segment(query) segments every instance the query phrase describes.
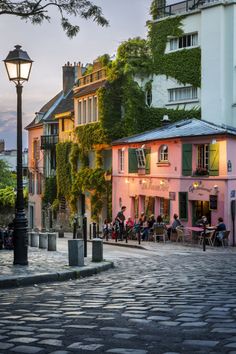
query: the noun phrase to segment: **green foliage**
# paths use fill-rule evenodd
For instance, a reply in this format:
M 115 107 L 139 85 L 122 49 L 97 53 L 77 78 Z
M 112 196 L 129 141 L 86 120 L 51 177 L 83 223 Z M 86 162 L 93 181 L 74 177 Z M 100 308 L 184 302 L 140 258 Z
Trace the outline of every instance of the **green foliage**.
M 201 87 L 201 52 L 200 48 L 190 48 L 165 54 L 165 51 L 168 37 L 178 37 L 183 34 L 181 22 L 184 16 L 176 16 L 178 17 L 164 19 L 156 23 L 149 24 L 149 41 L 153 57 L 153 72 L 158 75 L 162 74 L 168 76 L 175 78 L 179 82 L 185 84 L 190 84 L 195 87 Z
M 57 180 L 57 194 L 58 198 L 63 197 L 67 198 L 68 199 L 70 194 L 71 188 L 71 165 L 69 160 L 69 156 L 71 148 L 71 142 L 66 142 L 62 143 L 58 143 L 56 147 L 57 168 L 56 172 Z
M 153 0 L 151 4 L 150 10 L 150 14 L 151 14 L 153 20 L 155 20 L 160 16 L 163 14 L 163 9 L 166 5 L 166 1 L 164 0 Z
M 70 38 L 74 37 L 79 32 L 80 28 L 78 25 L 72 25 L 68 18 L 72 16 L 86 20 L 91 19 L 99 25 L 104 26 L 108 26 L 108 22 L 103 16 L 101 8 L 92 2 L 88 0 L 44 0 L 43 2 L 40 0 L 24 0 L 18 1 L 4 0 L 0 0 L 0 15 L 10 15 L 19 17 L 22 19 L 30 21 L 33 24 L 42 24 L 45 20 L 49 22 L 51 18 L 50 13 L 50 9 L 54 14 L 56 9 L 57 10 L 61 19 L 61 25 L 67 36 Z
M 56 177 L 52 176 L 54 177 L 50 177 L 46 178 L 45 182 L 45 186 L 43 198 L 43 203 L 46 204 L 50 204 L 52 205 L 54 201 L 57 197 L 57 188 Z
M 13 188 L 9 186 L 0 189 L 0 205 L 3 207 L 14 207 L 15 203 L 15 193 Z
M 110 58 L 109 54 L 105 54 L 103 55 L 98 57 L 97 60 L 98 61 L 100 62 L 103 67 L 107 66 L 110 62 Z
M 98 123 L 93 123 L 85 125 L 79 126 L 76 129 L 77 136 L 79 141 L 79 145 L 81 149 L 81 154 L 85 154 L 89 152 L 93 147 L 94 145 L 106 143 L 107 139 L 106 135 L 99 121 Z
M 4 188 L 8 186 L 15 187 L 16 187 L 16 174 L 12 172 L 11 171 L 8 164 L 3 160 L 0 160 L 0 188 Z

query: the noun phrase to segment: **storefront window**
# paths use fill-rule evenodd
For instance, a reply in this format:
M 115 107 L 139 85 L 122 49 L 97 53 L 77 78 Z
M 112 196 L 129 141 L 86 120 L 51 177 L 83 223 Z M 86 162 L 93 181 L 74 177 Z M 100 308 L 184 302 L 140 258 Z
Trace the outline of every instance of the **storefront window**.
M 161 198 L 160 199 L 160 214 L 163 218 L 164 222 L 169 222 L 170 220 L 170 206 L 169 199 Z

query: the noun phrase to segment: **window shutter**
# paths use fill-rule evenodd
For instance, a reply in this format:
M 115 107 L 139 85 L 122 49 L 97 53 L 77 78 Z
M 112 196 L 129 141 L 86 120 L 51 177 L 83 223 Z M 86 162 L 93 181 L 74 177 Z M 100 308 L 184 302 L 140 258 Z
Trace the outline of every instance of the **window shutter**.
M 192 144 L 183 144 L 182 147 L 182 175 L 185 176 L 191 176 L 192 174 Z
M 188 219 L 188 193 L 186 192 L 179 192 L 179 216 L 181 220 L 183 220 L 187 221 Z
M 130 147 L 128 151 L 129 153 L 129 173 L 137 173 L 138 171 L 138 167 L 136 153 L 136 149 L 131 148 Z
M 150 165 L 151 149 L 150 148 L 143 150 L 145 151 L 145 155 L 146 161 L 145 170 L 146 174 L 150 174 Z
M 212 176 L 218 176 L 219 174 L 219 144 L 217 143 L 215 144 L 210 144 L 209 147 L 209 175 Z

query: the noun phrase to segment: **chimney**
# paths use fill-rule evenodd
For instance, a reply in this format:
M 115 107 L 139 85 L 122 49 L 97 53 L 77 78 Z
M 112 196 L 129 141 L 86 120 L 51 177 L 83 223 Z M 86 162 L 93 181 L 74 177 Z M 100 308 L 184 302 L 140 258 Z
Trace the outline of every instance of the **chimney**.
M 74 65 L 70 64 L 70 62 L 66 62 L 68 63 L 63 66 L 63 91 L 65 95 L 72 89 L 78 77 L 78 68 L 80 63 L 78 64 L 74 63 Z
M 164 115 L 161 121 L 161 125 L 164 126 L 166 126 L 170 124 L 171 122 L 168 116 L 169 115 Z

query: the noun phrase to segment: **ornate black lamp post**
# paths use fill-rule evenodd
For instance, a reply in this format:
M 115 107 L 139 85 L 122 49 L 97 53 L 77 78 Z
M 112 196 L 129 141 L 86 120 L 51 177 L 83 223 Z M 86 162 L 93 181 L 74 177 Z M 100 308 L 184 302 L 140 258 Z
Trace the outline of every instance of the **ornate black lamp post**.
M 16 86 L 17 98 L 17 191 L 15 208 L 14 231 L 13 237 L 14 247 L 14 264 L 23 265 L 28 265 L 27 244 L 27 220 L 24 209 L 23 185 L 22 176 L 22 90 L 24 81 L 28 81 L 32 65 L 33 62 L 25 51 L 21 50 L 21 46 L 16 45 L 14 50 L 9 52 L 8 56 L 4 61 L 9 80 L 14 82 Z

